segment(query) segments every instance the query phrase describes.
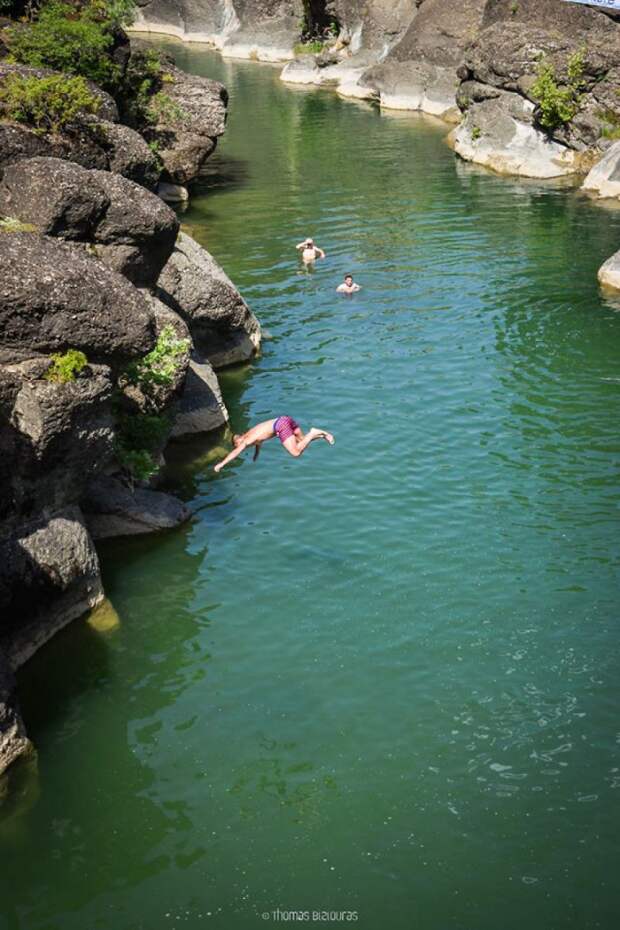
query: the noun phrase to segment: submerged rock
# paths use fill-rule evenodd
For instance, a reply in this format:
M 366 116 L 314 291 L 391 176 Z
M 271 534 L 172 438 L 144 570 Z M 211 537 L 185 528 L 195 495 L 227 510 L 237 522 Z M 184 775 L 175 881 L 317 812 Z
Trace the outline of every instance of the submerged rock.
M 94 539 L 148 534 L 173 528 L 187 521 L 191 516 L 190 512 L 182 502 L 170 494 L 143 488 L 130 488 L 116 477 L 99 477 L 87 487 L 85 498 L 85 518 L 91 534 Z
M 180 233 L 174 250 L 157 283 L 157 295 L 187 322 L 196 346 L 216 369 L 250 359 L 259 349 L 261 337 L 260 324 L 223 270 L 206 250 L 186 234 Z
M 83 251 L 80 246 L 26 232 L 0 233 L 0 266 L 3 272 L 0 278 L 0 362 L 10 362 L 75 348 L 84 352 L 89 360 L 116 363 L 148 352 L 154 345 L 154 326 L 148 304 L 138 290 L 123 277 Z
M 589 172 L 582 186 L 583 190 L 594 194 L 603 199 L 620 198 L 620 140 L 611 145 L 603 157 Z

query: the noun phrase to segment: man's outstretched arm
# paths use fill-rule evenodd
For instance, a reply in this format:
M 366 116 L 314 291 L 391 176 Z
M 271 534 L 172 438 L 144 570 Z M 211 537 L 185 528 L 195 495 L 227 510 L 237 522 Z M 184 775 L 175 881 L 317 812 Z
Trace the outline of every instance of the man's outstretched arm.
M 232 461 L 244 451 L 247 447 L 246 443 L 241 442 L 222 460 L 214 466 L 215 472 L 219 472 L 228 464 Z

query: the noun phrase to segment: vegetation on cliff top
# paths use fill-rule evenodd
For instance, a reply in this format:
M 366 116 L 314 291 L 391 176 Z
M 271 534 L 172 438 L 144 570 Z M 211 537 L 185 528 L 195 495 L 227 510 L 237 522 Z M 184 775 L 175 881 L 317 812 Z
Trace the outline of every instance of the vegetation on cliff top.
M 581 91 L 584 86 L 584 64 L 585 50 L 581 49 L 575 52 L 568 60 L 568 79 L 566 84 L 560 85 L 557 80 L 555 69 L 551 63 L 544 57 L 540 61 L 536 79 L 531 88 L 532 97 L 537 103 L 537 121 L 546 129 L 551 130 L 570 122 L 577 113 L 581 103 Z
M 70 2 L 70 0 L 49 0 L 39 8 L 36 19 L 28 25 L 21 23 L 11 27 L 5 33 L 11 57 L 15 61 L 29 66 L 50 68 L 71 75 L 82 76 L 112 91 L 117 87 L 122 76 L 122 71 L 112 54 L 122 26 L 132 22 L 135 12 L 134 0 L 89 0 L 85 3 Z
M 57 353 L 51 356 L 51 364 L 44 377 L 47 380 L 54 383 L 65 384 L 75 381 L 77 376 L 87 366 L 87 359 L 84 353 L 75 349 L 70 349 L 63 353 Z
M 79 114 L 96 114 L 100 108 L 101 102 L 90 90 L 84 78 L 59 75 L 38 76 L 13 73 L 7 76 L 0 88 L 0 118 L 27 124 L 40 133 L 48 131 L 54 133 L 67 128 L 73 123 Z

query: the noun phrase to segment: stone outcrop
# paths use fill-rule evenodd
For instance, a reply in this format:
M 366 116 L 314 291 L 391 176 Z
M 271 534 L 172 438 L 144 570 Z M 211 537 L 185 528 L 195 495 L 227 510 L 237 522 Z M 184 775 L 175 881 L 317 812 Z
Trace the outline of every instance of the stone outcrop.
M 607 260 L 600 268 L 598 274 L 598 278 L 602 286 L 615 290 L 620 291 L 620 251 L 618 251 Z
M 212 366 L 198 351 L 194 350 L 185 379 L 184 388 L 177 407 L 171 435 L 171 439 L 184 439 L 197 434 L 206 433 L 223 426 L 228 420 L 228 413 L 223 401 L 217 377 Z
M 554 0 L 540 4 L 535 0 L 487 0 L 480 31 L 465 51 L 459 74 L 461 82 L 457 100 L 466 117 L 454 137 L 455 149 L 462 157 L 499 170 L 534 177 L 552 177 L 587 169 L 591 150 L 597 146 L 606 121 L 620 116 L 618 92 L 620 88 L 620 25 L 595 9 Z M 551 67 L 558 86 L 568 86 L 571 63 L 576 55 L 581 58 L 578 74 L 579 88 L 576 94 L 576 113 L 569 122 L 557 121 L 557 125 L 543 127 L 533 88 L 542 60 Z
M 103 476 L 89 484 L 85 496 L 87 510 L 85 517 L 91 536 L 96 540 L 105 538 L 148 534 L 174 528 L 187 521 L 191 514 L 184 504 L 170 494 L 143 488 L 131 488 L 117 477 Z
M 166 183 L 184 186 L 198 176 L 205 161 L 213 151 L 226 126 L 228 95 L 225 87 L 219 82 L 197 75 L 189 74 L 177 68 L 170 57 L 160 53 L 160 74 L 157 86 L 149 99 L 147 120 L 137 115 L 138 127 L 152 146 L 156 148 L 162 168 L 162 180 Z M 128 80 L 134 74 L 138 83 L 143 73 L 148 73 L 148 48 L 137 42 L 132 52 L 128 67 Z
M 75 348 L 84 352 L 89 360 L 116 363 L 148 352 L 154 346 L 154 330 L 152 316 L 145 298 L 126 279 L 83 251 L 79 246 L 27 232 L 0 233 L 0 265 L 3 271 L 0 281 L 0 364 Z
M 78 507 L 70 506 L 49 516 L 42 516 L 29 523 L 23 523 L 0 539 L 0 614 L 3 618 L 0 628 L 0 650 L 16 669 L 61 628 L 99 603 L 103 598 L 98 558 Z
M 609 147 L 602 158 L 589 172 L 582 186 L 582 190 L 586 191 L 603 199 L 620 199 L 620 140 Z
M 176 246 L 157 283 L 157 295 L 187 322 L 197 349 L 204 354 L 215 369 L 248 360 L 259 350 L 261 336 L 259 323 L 233 284 L 211 255 L 188 235 L 180 233 Z
M 361 84 L 377 91 L 381 105 L 387 108 L 419 110 L 453 121 L 457 119 L 456 92 L 459 81 L 456 73 L 465 47 L 474 37 L 478 29 L 487 0 L 471 0 L 465 3 L 447 4 L 442 0 L 424 0 L 401 38 L 389 51 L 383 60 L 365 73 L 361 80 Z
M 45 511 L 56 511 L 74 501 L 87 476 L 94 474 L 113 457 L 114 427 L 111 408 L 112 382 L 110 370 L 105 366 L 89 365 L 74 381 L 64 384 L 55 383 L 44 378 L 50 363 L 46 358 L 3 367 L 2 374 L 18 381 L 18 388 L 14 395 L 8 420 L 14 432 L 12 459 L 20 467 L 11 469 L 4 479 L 3 491 L 10 496 L 11 510 L 22 518 Z
M 5 169 L 0 187 L 0 212 L 36 226 L 43 233 L 93 244 L 97 256 L 107 265 L 140 286 L 154 283 L 173 249 L 179 225 L 176 215 L 154 194 L 120 175 L 105 171 L 89 171 L 74 164 L 53 158 L 37 157 L 23 160 Z
M 172 528 L 190 518 L 187 508 L 176 498 L 144 486 L 162 462 L 166 441 L 216 429 L 228 418 L 213 368 L 188 327 L 208 343 L 210 355 L 222 365 L 251 356 L 261 339 L 258 323 L 221 269 L 196 245 L 191 257 L 183 237 L 175 250 L 179 225 L 175 214 L 153 193 L 164 165 L 164 177 L 178 186 L 194 179 L 225 127 L 227 94 L 219 83 L 183 74 L 165 59 L 161 81 L 166 95 L 150 97 L 158 119 L 148 118 L 148 142 L 158 142 L 158 156 L 135 129 L 121 123 L 115 101 L 93 86 L 102 103 L 99 115 L 81 115 L 64 132 L 45 135 L 16 122 L 0 121 L 0 412 L 0 771 L 31 749 L 17 705 L 13 671 L 68 622 L 99 605 L 104 597 L 93 538 L 150 533 Z M 131 63 L 128 44 L 120 32 L 113 53 L 124 73 Z M 13 71 L 28 74 L 50 73 L 9 64 L 0 49 L 0 81 Z M 174 296 L 152 289 L 171 265 Z M 78 356 L 52 359 L 50 354 L 83 351 L 86 362 Z M 72 372 L 66 367 L 71 359 L 79 366 Z
M 168 0 L 139 0 L 140 13 L 134 25 L 135 30 L 173 35 L 188 41 L 204 42 L 219 48 L 225 57 L 252 59 L 267 61 L 283 61 L 293 57 L 293 46 L 299 41 L 300 23 L 304 13 L 302 0 L 181 0 L 175 3 Z

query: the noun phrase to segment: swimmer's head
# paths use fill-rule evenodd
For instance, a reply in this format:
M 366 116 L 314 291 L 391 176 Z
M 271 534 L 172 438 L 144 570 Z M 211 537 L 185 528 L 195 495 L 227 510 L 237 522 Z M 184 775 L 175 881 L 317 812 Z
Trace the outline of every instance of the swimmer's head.
M 310 246 L 310 247 L 314 245 L 313 239 L 312 238 L 308 238 L 306 241 L 306 246 Z
M 238 434 L 233 434 L 232 440 L 234 447 L 238 447 L 242 440 L 242 437 Z
M 350 274 L 346 274 L 344 277 L 344 281 L 347 285 L 351 285 L 353 282 L 353 276 Z

